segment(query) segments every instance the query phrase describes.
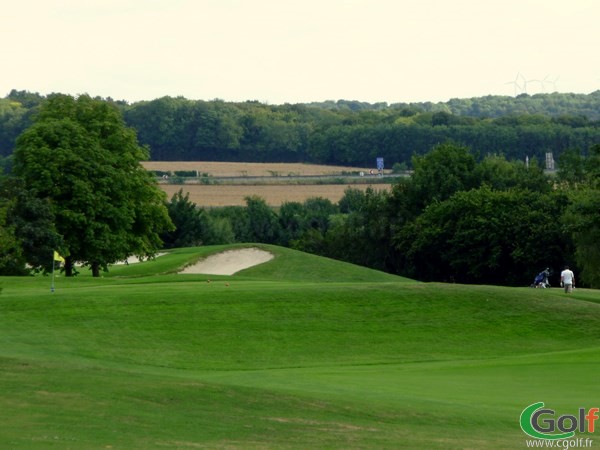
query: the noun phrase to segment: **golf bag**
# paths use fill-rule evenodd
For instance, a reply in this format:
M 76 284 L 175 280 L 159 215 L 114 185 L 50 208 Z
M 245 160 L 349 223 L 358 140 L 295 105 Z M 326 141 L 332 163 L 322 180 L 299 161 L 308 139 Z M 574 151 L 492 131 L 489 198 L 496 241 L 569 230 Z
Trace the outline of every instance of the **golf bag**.
M 546 269 L 538 274 L 535 278 L 533 283 L 530 287 L 539 288 L 549 288 L 550 284 L 548 279 L 550 275 L 550 271 L 547 267 Z

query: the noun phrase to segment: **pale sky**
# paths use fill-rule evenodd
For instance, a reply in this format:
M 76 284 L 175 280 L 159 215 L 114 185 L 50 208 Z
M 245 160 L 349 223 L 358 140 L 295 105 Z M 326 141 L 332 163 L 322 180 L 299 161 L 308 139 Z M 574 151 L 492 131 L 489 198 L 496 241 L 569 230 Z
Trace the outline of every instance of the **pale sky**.
M 600 89 L 600 0 L 156 0 L 17 0 L 3 2 L 0 26 L 0 98 L 14 88 L 47 94 L 53 92 L 109 97 L 130 101 L 149 100 L 168 95 L 200 100 L 257 101 L 274 104 L 346 99 L 370 102 L 434 102 L 487 95 L 512 95 L 516 93 L 563 92 L 588 93 Z

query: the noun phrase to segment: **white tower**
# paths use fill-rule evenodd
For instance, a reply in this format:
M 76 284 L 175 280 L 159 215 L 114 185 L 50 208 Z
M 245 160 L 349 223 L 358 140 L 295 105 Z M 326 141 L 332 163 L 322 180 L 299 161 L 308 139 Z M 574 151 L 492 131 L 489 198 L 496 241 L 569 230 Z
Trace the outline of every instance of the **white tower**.
M 546 152 L 546 169 L 549 170 L 555 170 L 555 163 L 553 157 L 553 153 L 551 152 Z

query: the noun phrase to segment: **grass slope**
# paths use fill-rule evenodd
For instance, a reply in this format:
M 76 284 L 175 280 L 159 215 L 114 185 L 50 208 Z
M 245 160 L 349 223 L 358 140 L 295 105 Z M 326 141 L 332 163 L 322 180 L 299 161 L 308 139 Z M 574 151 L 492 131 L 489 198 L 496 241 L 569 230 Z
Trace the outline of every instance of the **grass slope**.
M 576 414 L 578 407 L 597 407 L 596 375 L 600 368 L 600 292 L 580 289 L 567 298 L 559 289 L 541 290 L 417 283 L 402 278 L 282 248 L 259 245 L 277 255 L 275 260 L 230 276 L 176 275 L 178 268 L 231 246 L 179 249 L 142 264 L 113 267 L 104 278 L 94 279 L 85 273 L 74 279 L 56 279 L 57 292 L 50 294 L 48 277 L 0 278 L 0 413 L 0 446 L 11 448 L 330 448 L 522 448 L 526 440 L 517 423 L 522 408 L 540 400 L 561 413 Z

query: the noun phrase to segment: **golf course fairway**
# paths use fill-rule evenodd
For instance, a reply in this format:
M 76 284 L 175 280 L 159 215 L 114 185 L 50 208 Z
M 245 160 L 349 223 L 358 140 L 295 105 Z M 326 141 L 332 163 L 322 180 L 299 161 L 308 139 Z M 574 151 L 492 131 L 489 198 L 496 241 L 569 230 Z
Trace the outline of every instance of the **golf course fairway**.
M 250 246 L 273 253 L 274 259 L 230 275 L 179 274 L 180 270 L 211 254 L 249 246 L 219 246 L 177 249 L 143 263 L 113 266 L 98 279 L 84 270 L 75 278 L 56 277 L 54 293 L 48 276 L 0 277 L 0 448 L 110 449 L 180 449 L 213 448 L 240 449 L 400 448 L 481 449 L 528 448 L 534 440 L 522 430 L 518 419 L 525 408 L 540 401 L 555 412 L 554 419 L 600 406 L 600 291 L 579 289 L 569 296 L 559 290 L 424 283 L 280 247 L 258 244 Z M 600 432 L 576 431 L 572 440 L 586 438 L 600 448 Z

